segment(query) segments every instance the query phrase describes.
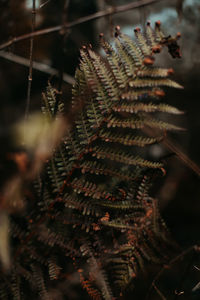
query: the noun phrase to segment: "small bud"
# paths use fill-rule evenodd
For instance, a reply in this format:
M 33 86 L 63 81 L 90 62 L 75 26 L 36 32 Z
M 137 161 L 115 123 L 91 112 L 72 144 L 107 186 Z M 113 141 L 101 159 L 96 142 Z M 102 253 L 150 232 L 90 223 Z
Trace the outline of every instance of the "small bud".
M 116 31 L 120 31 L 120 26 L 118 24 L 115 28 Z
M 170 75 L 174 74 L 174 70 L 172 68 L 168 69 L 168 70 L 167 74 Z
M 158 27 L 162 26 L 161 25 L 161 21 L 159 20 L 155 22 L 155 26 Z
M 78 272 L 81 273 L 83 272 L 83 269 L 78 269 Z
M 118 37 L 120 34 L 120 26 L 116 26 L 115 29 L 115 37 Z
M 155 45 L 154 47 L 153 45 L 152 52 L 155 53 L 160 53 L 161 51 L 161 46 L 159 45 Z
M 140 32 L 142 30 L 138 27 L 137 26 L 134 30 L 135 33 Z
M 103 32 L 102 34 L 101 32 L 99 35 L 99 38 L 103 38 L 104 36 Z
M 149 65 L 153 65 L 154 63 L 154 58 L 152 57 L 146 57 L 145 59 L 144 57 L 143 64 L 148 66 Z
M 160 169 L 162 173 L 163 178 L 165 175 L 166 177 L 166 170 L 163 168 Z
M 156 92 L 154 92 L 156 96 L 160 97 L 164 97 L 165 96 L 165 92 L 162 90 L 158 90 L 160 89 L 156 90 L 154 91 Z

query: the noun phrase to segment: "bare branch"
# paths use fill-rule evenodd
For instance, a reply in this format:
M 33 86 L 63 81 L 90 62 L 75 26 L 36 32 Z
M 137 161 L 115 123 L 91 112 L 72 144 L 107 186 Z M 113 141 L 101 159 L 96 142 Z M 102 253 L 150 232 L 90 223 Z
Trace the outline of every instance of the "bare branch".
M 15 54 L 4 51 L 0 51 L 0 57 L 21 65 L 28 67 L 30 66 L 30 62 L 29 59 L 19 56 Z M 58 70 L 47 65 L 46 64 L 34 61 L 33 62 L 33 66 L 32 64 L 33 69 L 40 71 L 47 74 L 52 75 L 50 76 L 58 75 Z M 73 85 L 75 81 L 73 77 L 65 73 L 63 73 L 63 81 L 71 85 Z
M 89 21 L 116 14 L 142 7 L 155 3 L 162 1 L 160 0 L 141 0 L 135 2 L 115 7 L 109 7 L 108 9 L 97 12 L 88 16 L 82 17 L 76 20 L 71 22 L 65 23 L 64 28 L 68 29 Z M 50 34 L 51 33 L 60 31 L 63 27 L 63 24 L 57 26 L 51 27 L 33 32 L 16 37 L 0 45 L 0 50 L 2 50 L 14 44 L 23 40 L 29 39 L 33 37 Z
M 65 58 L 66 50 L 66 43 L 69 32 L 65 27 L 65 23 L 67 22 L 68 14 L 68 9 L 70 2 L 70 0 L 65 0 L 64 3 L 63 11 L 62 16 L 63 29 L 61 30 L 60 31 L 60 38 L 61 36 L 60 43 L 61 44 L 60 51 L 60 55 L 61 59 L 59 69 L 59 76 L 58 87 L 58 91 L 56 99 L 56 101 L 54 109 L 54 114 L 56 115 L 61 96 L 62 90 L 63 79 L 64 73 L 64 69 L 63 62 Z

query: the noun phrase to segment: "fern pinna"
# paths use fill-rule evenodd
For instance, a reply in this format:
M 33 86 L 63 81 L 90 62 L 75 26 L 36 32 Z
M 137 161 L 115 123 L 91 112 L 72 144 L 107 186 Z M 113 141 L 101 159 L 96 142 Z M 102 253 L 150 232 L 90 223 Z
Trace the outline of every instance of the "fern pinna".
M 160 102 L 164 94 L 163 87 L 182 88 L 179 84 L 169 78 L 174 70 L 154 66 L 155 54 L 160 52 L 166 45 L 172 57 L 181 57 L 177 41 L 179 34 L 175 37 L 165 36 L 160 29 L 160 22 L 156 22 L 154 31 L 148 21 L 144 35 L 139 28 L 134 29 L 136 41 L 121 32 L 117 26 L 114 47 L 104 40 L 103 34 L 100 35 L 100 43 L 105 52 L 104 59 L 93 51 L 91 47 L 82 47 L 81 52 L 81 60 L 75 76 L 76 81 L 73 90 L 72 110 L 76 111 L 73 124 L 51 158 L 46 164 L 46 168 L 37 183 L 37 200 L 31 206 L 25 218 L 13 217 L 12 226 L 13 241 L 15 248 L 13 268 L 11 274 L 7 276 L 3 275 L 0 284 L 0 299 L 27 299 L 32 291 L 35 299 L 52 299 L 49 287 L 68 278 L 68 264 L 66 257 L 72 258 L 73 264 L 79 273 L 82 285 L 93 299 L 118 299 L 128 285 L 144 267 L 145 261 L 161 264 L 166 261 L 169 248 L 168 233 L 157 209 L 157 201 L 149 196 L 148 191 L 154 173 L 163 173 L 164 169 L 161 162 L 148 160 L 140 156 L 140 148 L 157 143 L 163 138 L 163 133 L 167 130 L 175 130 L 180 128 L 158 119 L 158 112 L 174 114 L 182 113 L 176 108 Z M 62 110 L 62 103 L 57 103 L 55 90 L 49 85 L 43 97 L 43 111 L 47 121 L 59 116 Z M 155 135 L 151 137 L 145 134 L 145 128 L 151 128 Z

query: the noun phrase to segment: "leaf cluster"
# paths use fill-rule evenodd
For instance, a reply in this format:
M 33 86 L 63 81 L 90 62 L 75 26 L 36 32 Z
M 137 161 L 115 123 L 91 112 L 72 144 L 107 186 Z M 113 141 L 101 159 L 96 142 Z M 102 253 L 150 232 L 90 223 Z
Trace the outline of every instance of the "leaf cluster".
M 164 263 L 171 248 L 166 227 L 158 212 L 157 201 L 149 196 L 149 188 L 152 183 L 152 177 L 158 173 L 163 173 L 164 167 L 161 162 L 149 160 L 142 156 L 140 149 L 159 142 L 163 137 L 166 130 L 178 130 L 178 126 L 159 120 L 160 113 L 175 114 L 183 113 L 176 108 L 160 102 L 164 94 L 163 87 L 183 88 L 170 78 L 173 69 L 166 69 L 155 66 L 155 54 L 160 52 L 164 46 L 167 46 L 172 57 L 180 57 L 179 48 L 176 41 L 178 37 L 165 37 L 160 28 L 161 23 L 157 22 L 153 31 L 149 22 L 144 35 L 139 28 L 135 29 L 136 40 L 134 41 L 117 27 L 113 46 L 104 40 L 103 34 L 100 38 L 100 43 L 105 52 L 105 59 L 94 52 L 91 47 L 82 47 L 80 65 L 75 74 L 76 83 L 73 88 L 72 110 L 80 108 L 75 117 L 74 123 L 67 131 L 59 146 L 52 150 L 53 154 L 46 163 L 44 169 L 36 183 L 36 188 L 34 192 L 35 202 L 23 218 L 12 217 L 12 235 L 15 261 L 13 263 L 11 275 L 3 276 L 0 285 L 0 299 L 26 299 L 28 291 L 32 291 L 37 299 L 52 299 L 47 288 L 53 283 L 64 281 L 68 278 L 68 258 L 71 258 L 74 266 L 78 271 L 82 285 L 93 299 L 117 299 L 140 271 L 145 271 L 145 262 Z M 62 115 L 63 104 L 57 101 L 56 92 L 50 84 L 43 96 L 42 111 L 47 122 Z M 154 128 L 156 135 L 149 137 L 145 132 L 145 128 Z

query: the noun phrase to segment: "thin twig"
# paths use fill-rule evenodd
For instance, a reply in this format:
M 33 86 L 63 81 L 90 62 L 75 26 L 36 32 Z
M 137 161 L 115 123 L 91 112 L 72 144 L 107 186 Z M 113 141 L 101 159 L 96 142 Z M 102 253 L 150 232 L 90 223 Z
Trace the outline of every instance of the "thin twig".
M 164 136 L 163 140 L 160 143 L 164 145 L 165 149 L 166 148 L 177 155 L 177 158 L 185 165 L 190 169 L 193 170 L 200 178 L 200 167 L 183 152 L 179 146 L 175 144 L 175 142 L 171 140 L 168 136 Z M 155 136 L 156 132 L 155 129 L 153 129 L 145 127 L 143 130 L 143 132 L 144 132 L 150 136 Z
M 50 1 L 51 0 L 48 0 L 46 1 L 41 4 L 40 5 L 40 9 L 47 5 Z
M 74 21 L 66 23 L 64 26 L 67 29 L 71 28 L 86 22 L 98 19 L 102 17 L 108 16 L 120 13 L 134 9 L 146 6 L 151 4 L 160 2 L 162 0 L 140 0 L 142 1 L 138 1 L 131 3 L 115 7 L 110 7 L 105 10 L 83 17 L 80 18 Z M 0 45 L 0 50 L 2 50 L 18 42 L 38 36 L 45 35 L 56 32 L 60 31 L 63 27 L 63 24 L 57 26 L 51 27 L 33 32 L 16 37 Z
M 21 65 L 26 67 L 30 67 L 30 63 L 29 59 L 25 58 L 9 52 L 5 51 L 0 51 L 0 57 Z M 58 70 L 47 65 L 46 64 L 34 61 L 33 62 L 33 66 L 32 64 L 33 69 L 40 71 L 47 74 L 52 75 L 50 76 L 58 75 Z M 71 76 L 65 73 L 63 73 L 63 81 L 71 85 L 73 85 L 75 82 L 74 78 Z
M 155 284 L 154 282 L 152 285 L 156 291 L 158 295 L 159 295 L 162 300 L 167 300 L 165 297 L 158 288 Z
M 63 75 L 64 71 L 63 66 L 63 61 L 65 57 L 66 49 L 66 45 L 65 47 L 66 40 L 68 33 L 66 30 L 65 25 L 65 24 L 67 21 L 68 12 L 68 8 L 70 3 L 70 0 L 65 0 L 64 6 L 63 9 L 62 21 L 63 23 L 63 30 L 60 31 L 61 37 L 61 62 L 59 78 L 58 90 L 60 93 L 62 89 Z
M 64 26 L 67 21 L 68 12 L 68 8 L 70 3 L 70 0 L 65 0 L 63 10 L 62 17 L 63 27 L 60 31 L 60 41 L 61 45 L 60 50 L 60 60 L 59 75 L 58 88 L 58 92 L 54 109 L 54 115 L 56 115 L 58 109 L 58 105 L 60 101 L 61 97 L 63 80 L 64 70 L 64 62 L 66 51 L 66 41 L 69 33 L 65 27 L 66 26 Z
M 32 85 L 32 79 L 33 61 L 33 52 L 34 40 L 34 36 L 32 36 L 30 40 L 30 64 L 29 68 L 28 83 L 27 94 L 27 98 L 25 112 L 25 122 L 26 122 L 28 117 L 30 104 L 31 89 Z M 32 0 L 32 32 L 33 34 L 35 30 L 36 12 L 36 0 Z
M 175 145 L 174 141 L 171 141 L 169 137 L 165 137 L 167 138 L 164 138 L 162 142 L 161 142 L 164 146 L 177 155 L 177 156 L 187 167 L 191 169 L 200 177 L 200 167 L 185 154 L 179 147 L 180 146 Z
M 184 257 L 191 252 L 194 251 L 194 253 L 199 253 L 200 251 L 200 247 L 196 245 L 195 245 L 193 246 L 192 246 L 187 249 L 172 259 L 168 264 L 168 266 L 172 266 L 173 264 L 179 260 Z M 146 295 L 145 300 L 148 300 L 150 296 L 152 288 L 155 288 L 157 280 L 158 280 L 166 269 L 166 268 L 164 265 L 157 274 L 152 282 L 152 283 Z

